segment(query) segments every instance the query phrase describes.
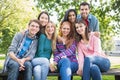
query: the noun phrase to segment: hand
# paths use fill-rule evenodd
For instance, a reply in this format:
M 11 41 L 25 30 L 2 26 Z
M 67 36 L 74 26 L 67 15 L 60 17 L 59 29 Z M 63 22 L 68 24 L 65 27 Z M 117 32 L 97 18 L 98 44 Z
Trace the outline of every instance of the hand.
M 19 69 L 19 71 L 24 71 L 25 70 L 25 66 L 20 66 Z
M 24 58 L 22 59 L 18 59 L 18 63 L 20 64 L 19 71 L 25 70 L 25 66 L 24 65 L 25 59 Z
M 65 41 L 67 41 L 63 38 L 59 36 L 56 38 L 58 38 L 58 42 L 60 42 L 64 44 L 65 44 Z
M 82 76 L 82 69 L 79 68 L 77 72 L 78 75 Z
M 53 63 L 56 67 L 57 64 L 58 63 L 54 61 Z
M 22 64 L 24 64 L 26 60 L 24 59 L 26 58 L 21 58 L 23 59 L 20 59 Z
M 52 64 L 50 64 L 50 68 L 51 72 L 55 72 L 57 68 L 56 65 Z
M 94 35 L 99 38 L 100 38 L 100 32 L 94 32 Z

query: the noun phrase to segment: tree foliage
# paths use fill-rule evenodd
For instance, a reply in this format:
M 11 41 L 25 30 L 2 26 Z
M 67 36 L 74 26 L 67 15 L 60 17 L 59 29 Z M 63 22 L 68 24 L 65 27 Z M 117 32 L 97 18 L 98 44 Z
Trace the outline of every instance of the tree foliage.
M 28 1 L 30 0 L 0 0 L 0 53 L 6 53 L 9 45 L 10 45 L 12 39 L 15 33 L 23 29 L 27 28 L 27 23 L 28 23 L 30 19 L 35 18 L 36 18 L 36 16 L 38 13 L 38 11 L 36 7 L 35 6 L 34 4 L 33 6 L 33 2 L 32 0 Z
M 62 19 L 64 15 L 66 10 L 70 8 L 75 8 L 78 12 L 79 8 L 79 5 L 81 1 L 77 0 L 68 0 L 70 1 L 66 0 L 35 0 L 37 3 L 37 7 L 41 9 L 39 10 L 43 10 L 48 11 L 48 12 L 50 15 L 54 15 L 53 12 L 57 12 L 57 15 L 58 21 L 62 21 L 60 20 Z
M 119 23 L 120 20 L 119 19 L 120 19 L 120 18 L 116 15 L 111 14 L 114 13 L 116 13 L 116 11 L 119 12 L 120 8 L 120 6 L 118 9 L 119 4 L 119 0 L 108 0 L 110 1 L 99 0 L 99 2 L 95 0 L 89 0 L 90 1 L 87 3 L 90 3 L 91 7 L 91 13 L 97 17 L 99 21 L 100 25 L 101 38 L 102 42 L 102 46 L 104 50 L 111 50 L 114 48 L 110 45 L 113 45 L 112 37 L 116 35 L 117 31 L 115 30 L 120 28 L 116 27 L 117 26 L 111 23 L 117 22 L 115 23 Z M 57 12 L 57 17 L 59 22 L 60 22 L 64 15 L 66 10 L 70 8 L 72 8 L 76 9 L 76 10 L 78 13 L 79 15 L 79 6 L 80 4 L 83 0 L 69 0 L 70 1 L 66 0 L 35 0 L 37 3 L 37 7 L 43 10 L 45 10 L 49 12 L 49 14 L 53 15 L 55 15 L 51 13 L 56 12 Z M 89 1 L 88 0 L 84 0 L 85 1 Z M 115 6 L 112 5 L 116 4 L 115 5 Z M 119 18 L 118 20 L 117 18 L 118 18 Z
M 43 10 L 47 11 L 51 16 L 54 15 L 55 15 L 54 12 L 58 14 L 56 16 L 59 23 L 62 19 L 64 15 L 66 10 L 70 8 L 74 8 L 77 12 L 79 15 L 79 6 L 82 1 L 83 3 L 83 0 L 33 0 L 35 1 L 35 3 L 31 0 L 0 0 L 0 53 L 6 53 L 9 45 L 10 45 L 11 41 L 13 37 L 16 32 L 21 30 L 25 28 L 26 28 L 27 24 L 30 19 L 36 18 L 36 16 L 40 13 L 37 11 Z M 120 9 L 120 4 L 119 6 L 120 0 L 99 0 L 99 2 L 95 0 L 84 0 L 89 2 L 91 6 L 91 13 L 97 17 L 99 21 L 100 25 L 101 38 L 102 42 L 102 46 L 104 50 L 111 50 L 114 48 L 110 45 L 114 45 L 112 43 L 112 37 L 118 34 L 120 34 L 120 13 L 119 15 Z M 36 5 L 37 3 L 37 7 Z

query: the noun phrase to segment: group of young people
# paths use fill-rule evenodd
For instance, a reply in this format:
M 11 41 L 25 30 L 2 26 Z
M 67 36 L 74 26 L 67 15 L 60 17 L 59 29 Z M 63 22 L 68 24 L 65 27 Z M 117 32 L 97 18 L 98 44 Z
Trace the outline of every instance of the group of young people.
M 80 15 L 77 15 L 77 13 L 74 9 L 70 9 L 65 12 L 65 15 L 62 21 L 61 21 L 59 30 L 57 36 L 56 29 L 56 25 L 51 21 L 48 13 L 43 11 L 39 14 L 38 19 L 30 20 L 29 24 L 28 25 L 28 30 L 24 32 L 20 32 L 15 35 L 10 46 L 8 50 L 8 56 L 5 62 L 5 70 L 8 71 L 8 80 L 17 80 L 18 76 L 20 73 L 24 74 L 24 80 L 32 80 L 32 74 L 34 78 L 34 80 L 45 80 L 47 79 L 47 75 L 50 69 L 53 73 L 56 69 L 60 72 L 61 80 L 71 80 L 71 75 L 76 72 L 78 75 L 82 76 L 82 80 L 90 80 L 92 77 L 92 80 L 102 80 L 101 76 L 101 72 L 103 72 L 109 70 L 110 66 L 110 62 L 106 55 L 102 52 L 100 40 L 100 37 L 99 26 L 97 18 L 91 14 L 90 13 L 90 6 L 88 3 L 84 2 L 80 4 Z M 53 56 L 53 63 L 50 63 L 50 60 L 52 54 Z

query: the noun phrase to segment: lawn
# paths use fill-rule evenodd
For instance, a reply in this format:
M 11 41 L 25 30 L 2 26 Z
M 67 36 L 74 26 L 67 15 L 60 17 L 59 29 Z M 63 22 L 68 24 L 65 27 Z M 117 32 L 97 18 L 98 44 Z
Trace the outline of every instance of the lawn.
M 108 76 L 104 75 L 102 76 L 103 80 L 114 80 L 114 76 Z M 6 58 L 4 56 L 0 56 L 0 69 L 4 68 L 3 67 L 3 60 Z M 46 80 L 57 80 L 57 76 L 48 76 L 48 79 Z M 75 76 L 74 75 L 73 80 L 81 80 L 81 77 L 77 76 Z M 120 68 L 120 64 L 119 65 L 115 65 L 113 66 L 112 64 L 111 68 Z
M 101 80 L 114 80 L 114 76 L 103 76 L 103 79 Z M 57 77 L 50 77 L 52 76 L 48 77 L 48 79 L 46 80 L 57 80 Z M 73 80 L 81 80 L 81 77 L 77 76 L 75 76 L 74 75 Z

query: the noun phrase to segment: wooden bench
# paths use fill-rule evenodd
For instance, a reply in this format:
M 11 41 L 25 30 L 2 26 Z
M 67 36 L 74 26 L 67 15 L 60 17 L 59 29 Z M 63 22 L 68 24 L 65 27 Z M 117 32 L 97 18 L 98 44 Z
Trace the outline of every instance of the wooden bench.
M 120 69 L 116 69 L 114 68 L 114 69 L 110 69 L 109 71 L 105 72 L 102 73 L 102 75 L 113 75 L 114 76 L 114 80 L 120 80 Z M 7 73 L 2 73 L 0 72 L 0 80 L 7 80 Z M 48 76 L 58 76 L 58 80 L 60 80 L 60 76 L 59 73 L 55 72 L 54 73 L 49 73 Z M 71 80 L 73 80 L 73 76 L 80 76 L 75 73 L 72 75 L 72 79 Z M 19 79 L 18 80 L 22 80 L 21 77 L 19 77 Z M 20 76 L 21 76 L 21 75 Z

